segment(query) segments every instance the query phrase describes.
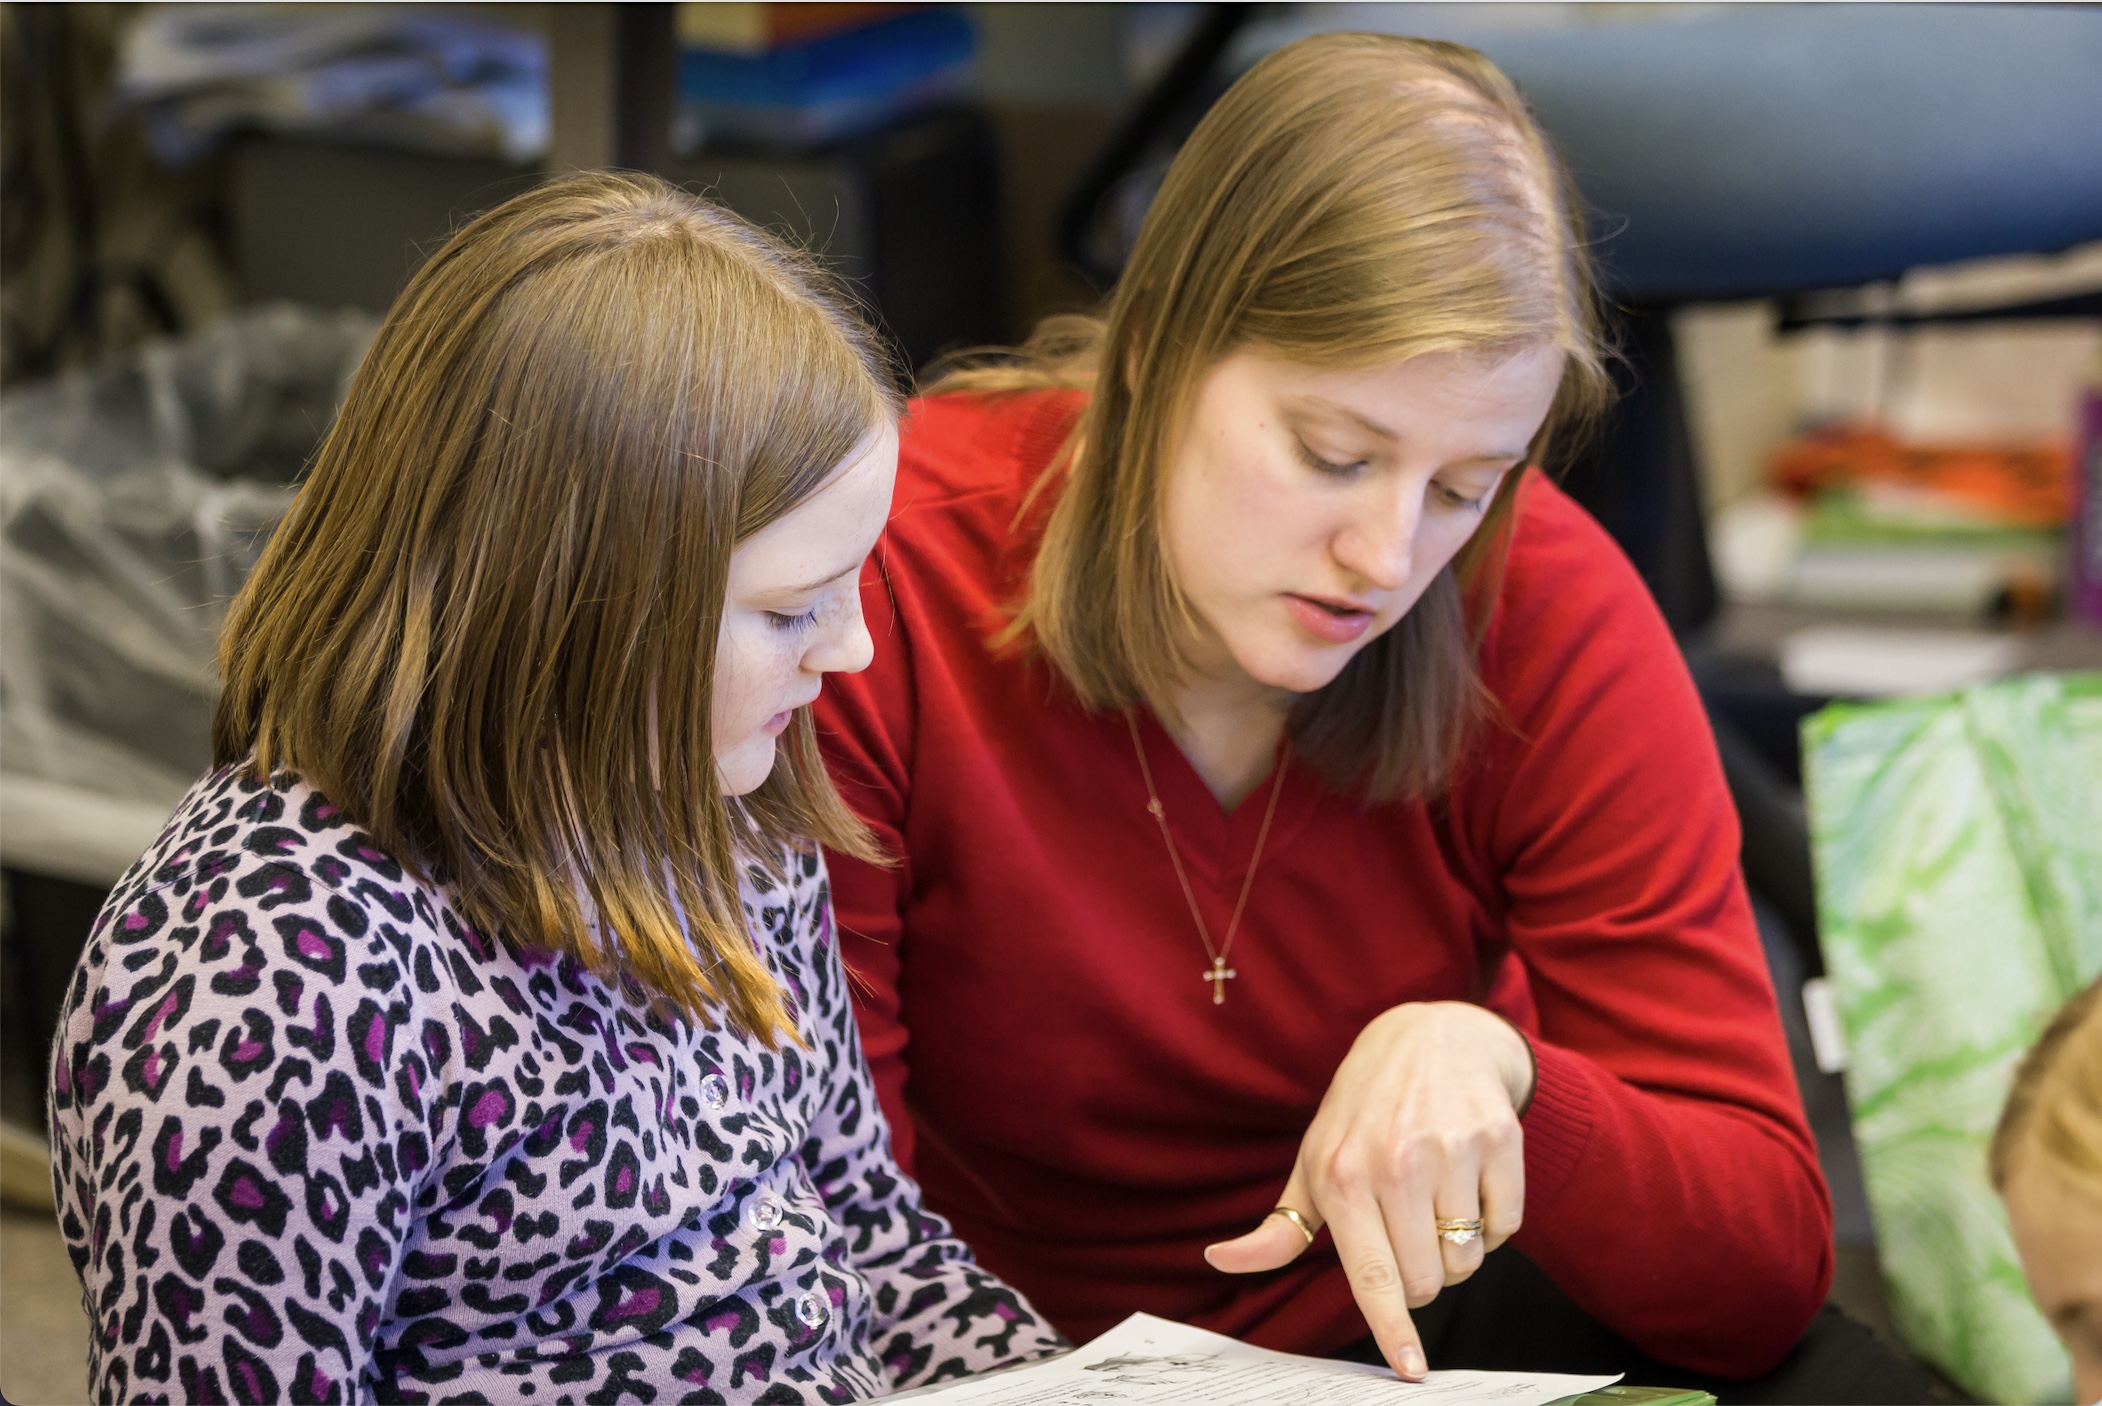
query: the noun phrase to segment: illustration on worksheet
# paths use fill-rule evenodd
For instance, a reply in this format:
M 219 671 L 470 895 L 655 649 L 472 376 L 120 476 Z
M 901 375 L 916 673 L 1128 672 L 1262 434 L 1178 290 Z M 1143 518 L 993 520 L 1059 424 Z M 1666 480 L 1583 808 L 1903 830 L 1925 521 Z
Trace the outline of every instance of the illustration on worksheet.
M 1215 1353 L 1188 1354 L 1161 1356 L 1117 1355 L 1086 1364 L 1084 1371 L 1107 1374 L 1114 1381 L 1128 1385 L 1157 1386 L 1199 1383 L 1207 1376 L 1228 1369 Z

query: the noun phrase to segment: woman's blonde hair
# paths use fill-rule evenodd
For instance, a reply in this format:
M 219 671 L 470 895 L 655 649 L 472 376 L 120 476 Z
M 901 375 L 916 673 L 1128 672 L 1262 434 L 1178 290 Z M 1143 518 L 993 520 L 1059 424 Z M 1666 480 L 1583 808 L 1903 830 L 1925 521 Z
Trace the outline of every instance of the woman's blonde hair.
M 2034 1151 L 2060 1170 L 2072 1183 L 2102 1198 L 2102 978 L 2097 979 L 2060 1009 L 2019 1066 L 1990 1149 L 1990 1170 L 1994 1186 L 2004 1192 L 2015 1163 Z
M 1258 62 L 1207 113 L 1171 166 L 1103 318 L 1048 321 L 1015 358 L 951 372 L 933 390 L 998 392 L 1062 384 L 1094 391 L 1052 475 L 1064 475 L 1016 622 L 1090 707 L 1165 706 L 1185 669 L 1195 618 L 1166 561 L 1160 525 L 1166 465 L 1198 379 L 1223 357 L 1243 347 L 1318 366 L 1371 367 L 1439 351 L 1499 356 L 1546 342 L 1563 351 L 1566 373 L 1533 455 L 1605 402 L 1607 383 L 1588 264 L 1570 182 L 1516 90 L 1484 57 L 1458 45 L 1369 34 L 1333 34 L 1302 40 Z M 1361 650 L 1333 683 L 1301 700 L 1290 723 L 1296 749 L 1335 785 L 1361 785 L 1372 798 L 1435 792 L 1485 708 L 1462 586 L 1495 575 L 1522 475 L 1510 474 L 1471 544 L 1396 627 Z
M 867 856 L 871 842 L 826 779 L 807 708 L 798 712 L 770 778 L 740 802 L 721 795 L 710 725 L 716 649 L 733 546 L 805 500 L 898 406 L 879 347 L 807 259 L 729 213 L 651 177 L 593 174 L 558 180 L 515 198 L 462 227 L 420 270 L 391 310 L 294 505 L 228 614 L 220 649 L 224 689 L 214 729 L 217 762 L 296 772 L 367 829 L 381 848 L 444 884 L 467 920 L 520 946 L 570 953 L 595 973 L 712 1023 L 711 1006 L 768 1043 L 789 1027 L 782 998 L 744 926 L 738 866 L 809 840 Z

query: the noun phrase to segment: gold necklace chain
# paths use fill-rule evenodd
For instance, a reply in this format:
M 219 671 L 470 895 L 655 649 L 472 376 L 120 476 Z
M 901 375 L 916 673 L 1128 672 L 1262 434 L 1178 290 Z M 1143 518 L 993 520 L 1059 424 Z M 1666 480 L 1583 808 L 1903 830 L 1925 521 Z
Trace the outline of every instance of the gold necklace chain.
M 1213 1005 L 1223 1004 L 1225 980 L 1237 979 L 1237 971 L 1225 965 L 1238 931 L 1253 882 L 1263 854 L 1280 795 L 1289 751 L 1280 753 L 1269 798 L 1248 869 L 1222 944 L 1215 948 L 1171 832 L 1154 781 L 1132 709 L 1125 713 L 1149 799 L 1147 808 L 1158 824 L 1191 914 L 1212 966 L 1200 976 L 1213 986 Z

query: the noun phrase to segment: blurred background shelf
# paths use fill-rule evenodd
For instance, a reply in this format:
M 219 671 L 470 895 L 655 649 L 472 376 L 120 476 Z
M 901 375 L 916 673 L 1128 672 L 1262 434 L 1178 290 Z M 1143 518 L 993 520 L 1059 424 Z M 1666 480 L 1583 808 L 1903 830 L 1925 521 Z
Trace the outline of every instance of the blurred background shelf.
M 2102 671 L 2102 627 L 2058 618 L 2023 627 L 1986 628 L 1974 616 L 1959 614 L 1919 614 L 1894 621 L 1887 612 L 1833 610 L 1753 602 L 1726 603 L 1697 639 L 1712 651 L 1780 667 L 1789 641 L 1807 630 L 1841 628 L 1886 635 L 1899 640 L 1925 633 L 1939 638 L 1956 637 L 2003 642 L 2009 651 L 1995 673 Z M 1862 696 L 1877 696 L 1887 690 L 1858 689 Z M 1911 691 L 1895 687 L 1891 693 Z
M 1009 334 L 1001 253 L 999 159 L 996 131 L 981 109 L 957 105 L 922 113 L 874 133 L 809 153 L 769 154 L 747 148 L 665 158 L 661 174 L 707 193 L 741 215 L 822 253 L 826 264 L 889 334 L 908 368 L 923 365 L 947 348 L 997 342 Z M 542 172 L 494 160 L 380 150 L 308 138 L 249 136 L 232 145 L 229 202 L 233 272 L 244 303 L 284 300 L 385 312 L 425 254 L 456 224 L 541 180 Z

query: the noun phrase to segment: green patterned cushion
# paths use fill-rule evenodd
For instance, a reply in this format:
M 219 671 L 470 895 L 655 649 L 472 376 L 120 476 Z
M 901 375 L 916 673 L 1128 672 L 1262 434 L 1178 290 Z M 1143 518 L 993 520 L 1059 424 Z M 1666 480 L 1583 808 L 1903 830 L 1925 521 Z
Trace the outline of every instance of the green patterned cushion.
M 2027 1294 L 2003 1214 L 1986 1173 L 1986 1150 L 2017 1061 L 2051 1013 L 2102 967 L 2102 675 L 2035 675 L 1982 686 L 1954 696 L 1827 708 L 1805 723 L 1805 777 L 1816 863 L 1823 948 L 1849 1050 L 1846 1086 L 1897 1327 L 1917 1353 L 1983 1401 L 2022 1403 L 2069 1398 L 2068 1360 Z

